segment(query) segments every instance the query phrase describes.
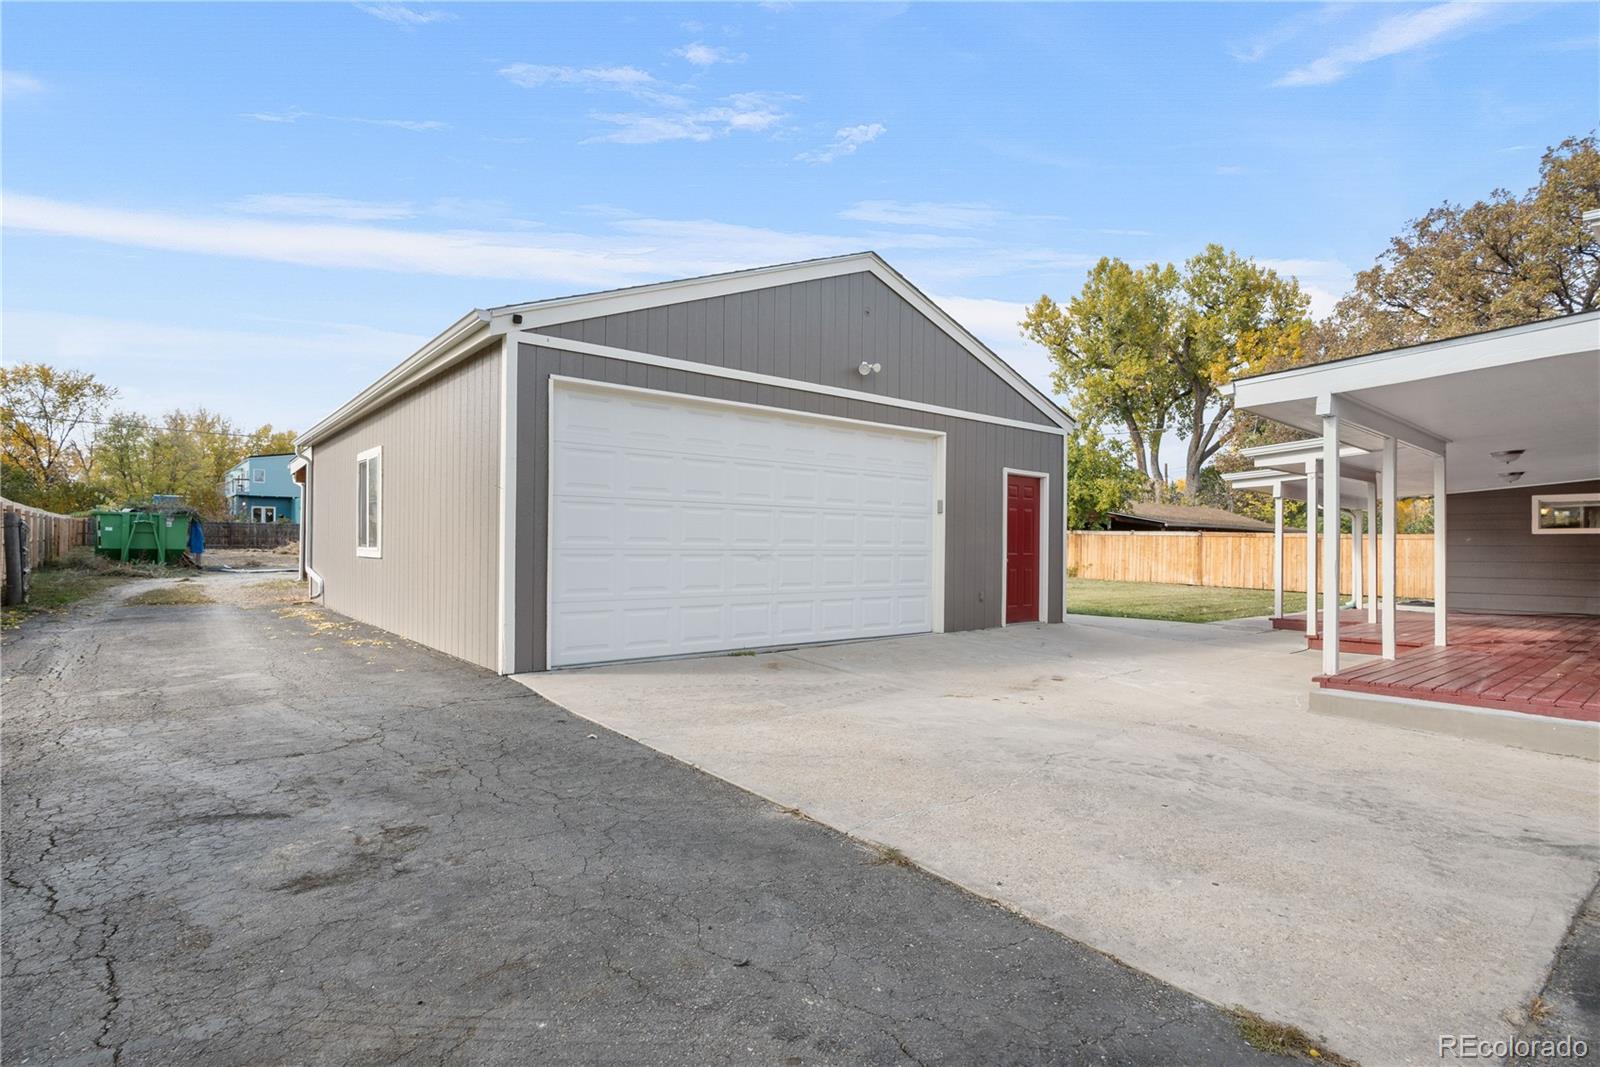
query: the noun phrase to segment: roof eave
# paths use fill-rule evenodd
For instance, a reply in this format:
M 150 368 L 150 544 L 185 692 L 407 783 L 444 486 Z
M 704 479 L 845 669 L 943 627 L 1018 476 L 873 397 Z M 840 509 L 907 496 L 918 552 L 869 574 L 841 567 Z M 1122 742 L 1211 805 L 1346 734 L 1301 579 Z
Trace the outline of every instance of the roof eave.
M 390 401 L 480 346 L 494 334 L 491 315 L 482 309 L 473 309 L 339 408 L 296 438 L 297 450 L 312 445 L 346 426 L 360 416 Z

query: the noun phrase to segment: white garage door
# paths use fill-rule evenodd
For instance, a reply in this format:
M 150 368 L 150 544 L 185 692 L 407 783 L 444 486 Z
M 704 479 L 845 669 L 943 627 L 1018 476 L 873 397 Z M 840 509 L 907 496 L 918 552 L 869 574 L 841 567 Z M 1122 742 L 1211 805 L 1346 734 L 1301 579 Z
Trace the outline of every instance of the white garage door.
M 929 435 L 644 392 L 553 382 L 549 663 L 557 666 L 925 631 L 932 630 L 936 439 Z

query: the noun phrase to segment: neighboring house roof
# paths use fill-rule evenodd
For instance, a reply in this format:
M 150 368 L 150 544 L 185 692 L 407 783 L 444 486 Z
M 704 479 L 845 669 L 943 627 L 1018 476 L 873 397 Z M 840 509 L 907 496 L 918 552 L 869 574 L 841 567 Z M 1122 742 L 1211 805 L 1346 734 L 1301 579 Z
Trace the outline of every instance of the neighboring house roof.
M 1111 514 L 1112 519 L 1121 519 L 1130 524 L 1162 529 L 1270 532 L 1274 527 L 1269 523 L 1214 507 L 1142 502 L 1134 502 Z
M 1030 402 L 1057 427 L 1069 430 L 1076 422 L 1054 402 L 872 251 L 851 254 L 502 306 L 471 311 L 408 358 L 298 438 L 296 446 L 305 447 L 331 435 L 363 413 L 385 403 L 512 331 L 530 331 L 578 318 L 594 317 L 864 271 L 872 273 Z

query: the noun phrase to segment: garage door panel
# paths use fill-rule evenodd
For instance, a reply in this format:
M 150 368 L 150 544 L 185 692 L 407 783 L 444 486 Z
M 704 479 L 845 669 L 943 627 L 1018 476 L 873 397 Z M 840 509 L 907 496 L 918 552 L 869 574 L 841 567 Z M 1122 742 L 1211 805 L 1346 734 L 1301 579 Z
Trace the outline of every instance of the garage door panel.
M 669 546 L 674 544 L 677 525 L 675 507 L 669 503 L 630 502 L 622 504 L 620 517 L 620 542 L 629 546 L 655 545 Z
M 680 505 L 678 513 L 681 543 L 687 546 L 722 546 L 727 543 L 728 529 L 725 513 L 722 509 L 706 506 Z
M 933 439 L 797 416 L 736 411 L 689 399 L 662 399 L 563 383 L 554 390 L 551 497 L 550 660 L 551 666 L 931 630 L 933 503 L 936 447 Z
M 672 498 L 677 495 L 678 468 L 671 454 L 648 452 L 630 448 L 620 456 L 613 456 L 611 462 L 625 472 L 626 481 L 624 488 L 628 496 Z
M 722 500 L 726 498 L 728 472 L 725 463 L 719 460 L 697 457 L 681 457 L 681 495 L 687 500 Z

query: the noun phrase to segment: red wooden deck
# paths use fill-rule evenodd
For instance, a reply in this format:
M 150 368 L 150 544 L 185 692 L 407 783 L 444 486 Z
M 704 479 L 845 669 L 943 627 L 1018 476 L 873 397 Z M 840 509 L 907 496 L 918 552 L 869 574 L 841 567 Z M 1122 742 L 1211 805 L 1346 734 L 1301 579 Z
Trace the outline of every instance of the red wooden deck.
M 1397 660 L 1370 660 L 1316 680 L 1321 687 L 1521 712 L 1600 723 L 1600 616 L 1480 615 L 1451 613 L 1447 648 L 1432 646 L 1432 614 L 1424 612 L 1397 613 Z M 1360 651 L 1372 639 L 1363 613 L 1346 612 L 1341 615 L 1341 651 Z
M 1345 652 L 1379 655 L 1382 651 L 1381 628 L 1379 623 L 1367 621 L 1366 610 L 1343 609 L 1340 613 L 1340 651 Z M 1433 614 L 1429 611 L 1402 610 L 1396 613 L 1396 637 L 1397 651 L 1433 645 Z M 1304 632 L 1307 625 L 1303 612 L 1270 620 L 1274 628 Z M 1308 648 L 1321 649 L 1323 644 L 1320 634 L 1308 640 Z M 1452 615 L 1452 623 L 1459 616 Z

